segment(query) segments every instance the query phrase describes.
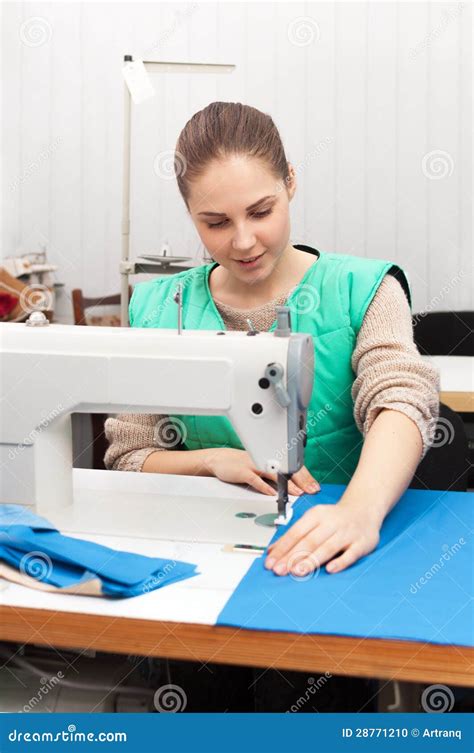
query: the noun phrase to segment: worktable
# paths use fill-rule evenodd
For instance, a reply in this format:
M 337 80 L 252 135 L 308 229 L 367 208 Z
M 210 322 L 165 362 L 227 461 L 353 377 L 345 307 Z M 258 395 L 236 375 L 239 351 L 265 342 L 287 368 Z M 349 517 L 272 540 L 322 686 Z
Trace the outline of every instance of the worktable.
M 64 532 L 128 551 L 192 561 L 198 565 L 201 575 L 131 599 L 116 600 L 40 592 L 15 584 L 1 582 L 1 639 L 61 648 L 92 649 L 118 653 L 297 670 L 303 671 L 470 686 L 474 684 L 472 669 L 474 649 L 464 646 L 430 644 L 418 641 L 381 639 L 250 630 L 214 625 L 219 613 L 253 562 L 256 554 L 223 551 L 223 544 L 247 541 L 265 546 L 272 537 L 274 530 L 255 525 L 252 520 L 236 518 L 237 511 L 274 512 L 274 499 L 232 484 L 224 484 L 215 478 L 170 476 L 74 469 L 75 515 L 65 510 L 48 518 Z M 159 504 L 156 510 L 152 495 L 165 490 L 168 494 L 166 518 Z M 215 516 L 215 499 L 222 499 L 225 489 L 221 515 Z M 116 501 L 124 494 L 128 502 L 125 507 Z M 214 503 L 213 513 L 205 503 Z M 94 501 L 92 515 L 90 501 L 92 494 Z

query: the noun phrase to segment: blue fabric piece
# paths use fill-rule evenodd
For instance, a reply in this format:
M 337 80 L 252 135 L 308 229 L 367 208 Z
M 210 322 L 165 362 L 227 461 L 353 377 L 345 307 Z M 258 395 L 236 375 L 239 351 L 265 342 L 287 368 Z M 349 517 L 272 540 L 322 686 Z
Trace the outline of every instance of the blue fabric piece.
M 10 504 L 0 504 L 0 527 L 12 525 L 24 525 L 29 526 L 35 529 L 43 529 L 56 530 L 50 521 L 35 514 L 28 508 L 22 505 Z
M 256 559 L 218 616 L 217 624 L 263 630 L 414 640 L 442 644 L 473 645 L 473 600 L 472 535 L 474 503 L 474 493 L 408 490 L 386 518 L 382 527 L 380 543 L 376 550 L 345 570 L 335 574 L 328 574 L 324 567 L 307 579 L 299 579 L 292 576 L 278 576 L 264 567 L 265 554 Z M 278 530 L 272 540 L 277 541 L 307 510 L 317 504 L 335 504 L 346 487 L 342 485 L 323 485 L 318 495 L 304 495 L 295 501 L 293 518 L 289 525 Z
M 103 594 L 122 598 L 141 594 L 197 574 L 195 565 L 187 562 L 156 558 L 116 550 L 92 542 L 65 536 L 52 527 L 48 522 L 31 513 L 25 516 L 15 515 L 14 505 L 0 505 L 0 558 L 13 567 L 43 582 L 62 588 L 75 585 L 94 578 L 101 579 Z M 21 525 L 16 522 L 22 519 L 32 525 Z

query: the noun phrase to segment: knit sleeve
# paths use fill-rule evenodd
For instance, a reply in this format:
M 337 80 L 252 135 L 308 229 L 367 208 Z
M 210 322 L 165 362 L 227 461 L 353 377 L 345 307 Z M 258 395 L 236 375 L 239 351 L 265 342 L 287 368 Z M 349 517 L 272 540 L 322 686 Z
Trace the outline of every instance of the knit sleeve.
M 167 416 L 155 414 L 120 414 L 115 417 L 107 418 L 104 425 L 105 433 L 109 446 L 104 457 L 104 465 L 109 470 L 132 471 L 140 472 L 147 457 L 153 452 L 167 449 L 166 440 L 166 433 L 163 429 L 167 422 Z
M 366 435 L 378 414 L 385 408 L 399 411 L 405 414 L 418 426 L 423 442 L 423 457 L 433 442 L 439 410 L 439 373 L 437 368 L 422 360 L 413 339 L 413 328 L 410 308 L 405 294 L 399 282 L 392 275 L 385 275 L 364 317 L 352 357 L 352 367 L 356 375 L 351 392 L 354 403 L 354 417 L 359 430 Z

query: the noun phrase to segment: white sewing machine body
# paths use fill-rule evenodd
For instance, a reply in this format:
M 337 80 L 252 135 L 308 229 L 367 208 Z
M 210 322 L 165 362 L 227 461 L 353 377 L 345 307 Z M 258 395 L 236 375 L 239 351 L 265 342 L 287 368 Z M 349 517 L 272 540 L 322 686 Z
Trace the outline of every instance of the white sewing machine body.
M 0 462 L 2 467 L 0 497 L 1 502 L 30 505 L 38 513 L 54 519 L 54 512 L 63 514 L 74 504 L 71 414 L 75 412 L 119 413 L 124 412 L 227 416 L 258 469 L 288 474 L 296 472 L 304 462 L 306 411 L 313 385 L 313 345 L 310 336 L 299 334 L 258 333 L 251 336 L 244 332 L 184 331 L 178 335 L 175 330 L 104 327 L 74 327 L 56 324 L 35 327 L 16 323 L 0 323 L 2 397 L 0 436 Z

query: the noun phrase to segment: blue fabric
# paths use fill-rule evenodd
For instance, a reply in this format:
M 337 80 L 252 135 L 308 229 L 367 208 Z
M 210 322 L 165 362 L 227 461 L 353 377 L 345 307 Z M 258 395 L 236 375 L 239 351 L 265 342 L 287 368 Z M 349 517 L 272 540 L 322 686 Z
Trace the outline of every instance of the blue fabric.
M 344 571 L 331 575 L 322 568 L 307 580 L 288 576 L 278 576 L 264 567 L 265 554 L 256 559 L 218 616 L 217 624 L 252 629 L 379 638 L 407 639 L 441 644 L 474 645 L 472 588 L 473 580 L 472 538 L 474 499 L 473 493 L 408 490 L 384 521 L 378 548 Z M 293 518 L 289 525 L 278 530 L 273 539 L 275 541 L 308 510 L 316 504 L 334 504 L 341 498 L 345 485 L 323 485 L 318 495 L 304 495 L 295 502 Z
M 35 529 L 44 529 L 55 530 L 54 526 L 47 520 L 33 513 L 29 508 L 22 505 L 10 504 L 0 504 L 0 526 L 3 527 L 10 525 L 24 525 L 29 526 Z
M 100 579 L 104 595 L 124 598 L 141 594 L 197 574 L 195 565 L 186 562 L 157 558 L 116 550 L 92 542 L 65 536 L 40 517 L 15 505 L 0 505 L 0 558 L 13 567 L 48 584 L 61 588 L 75 585 L 94 578 Z

